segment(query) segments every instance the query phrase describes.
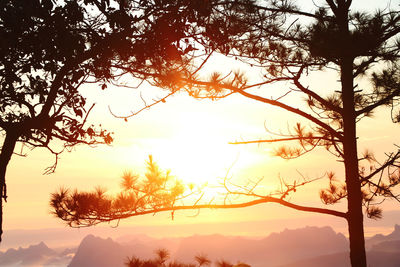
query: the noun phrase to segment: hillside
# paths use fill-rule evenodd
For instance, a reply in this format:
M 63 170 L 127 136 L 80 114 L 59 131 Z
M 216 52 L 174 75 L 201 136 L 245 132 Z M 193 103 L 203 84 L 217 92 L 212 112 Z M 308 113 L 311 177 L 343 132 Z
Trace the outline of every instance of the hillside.
M 193 262 L 194 257 L 200 254 L 207 255 L 213 262 L 223 259 L 233 263 L 245 262 L 254 267 L 344 267 L 349 267 L 348 248 L 348 241 L 342 234 L 334 232 L 331 227 L 305 227 L 297 229 L 287 229 L 258 239 L 242 237 L 216 235 L 198 235 L 181 238 L 171 238 L 157 239 L 142 234 L 136 235 L 126 235 L 114 240 L 110 238 L 102 238 L 92 235 L 88 235 L 82 239 L 78 248 L 51 249 L 44 242 L 24 248 L 12 248 L 0 253 L 0 266 L 8 267 L 25 266 L 66 267 L 85 267 L 89 266 L 104 267 L 123 267 L 128 257 L 136 256 L 142 259 L 151 259 L 155 257 L 154 250 L 164 247 L 170 251 L 172 259 L 185 262 Z M 398 267 L 400 260 L 400 226 L 396 225 L 392 233 L 385 235 L 376 235 L 366 241 L 370 248 L 367 253 L 369 264 L 373 266 Z

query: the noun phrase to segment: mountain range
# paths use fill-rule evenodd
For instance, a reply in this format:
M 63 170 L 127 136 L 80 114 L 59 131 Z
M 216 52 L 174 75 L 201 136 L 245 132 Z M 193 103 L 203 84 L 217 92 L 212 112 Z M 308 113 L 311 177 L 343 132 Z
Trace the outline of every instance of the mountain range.
M 128 257 L 135 256 L 144 259 L 150 259 L 155 257 L 154 250 L 162 248 L 168 249 L 171 255 L 171 259 L 187 262 L 193 262 L 196 255 L 205 255 L 214 262 L 223 259 L 233 263 L 244 262 L 254 267 L 332 267 L 337 266 L 350 267 L 348 252 L 348 240 L 344 235 L 335 232 L 329 227 L 306 227 L 293 230 L 286 229 L 278 233 L 273 233 L 264 238 L 254 238 L 216 235 L 198 235 L 180 238 L 170 238 L 158 239 L 149 237 L 145 235 L 127 235 L 114 240 L 110 238 L 102 238 L 91 235 L 85 237 L 78 247 L 60 250 L 52 249 L 46 246 L 43 242 L 26 248 L 10 249 L 4 252 L 0 252 L 0 266 L 35 266 L 58 267 L 64 266 L 75 267 L 85 267 L 89 266 L 104 267 L 123 267 Z M 366 244 L 369 249 L 367 254 L 370 266 L 398 267 L 400 262 L 400 226 L 396 225 L 393 232 L 387 235 L 376 235 L 368 239 Z
M 126 239 L 120 243 L 118 243 L 109 238 L 104 239 L 90 235 L 83 239 L 74 257 L 68 267 L 96 266 L 98 267 L 119 266 L 123 266 L 124 261 L 130 256 L 135 256 L 146 259 L 154 257 L 154 250 L 161 248 L 165 248 L 169 250 L 173 259 L 185 262 L 193 262 L 194 257 L 199 254 L 205 255 L 213 261 L 223 259 L 232 262 L 245 262 L 255 267 L 272 267 L 310 257 L 319 256 L 328 253 L 336 253 L 345 251 L 348 246 L 345 236 L 336 233 L 329 227 L 306 227 L 301 229 L 291 230 L 287 229 L 280 233 L 274 233 L 265 238 L 255 240 L 247 238 L 241 237 L 224 236 L 220 235 L 194 236 L 176 239 L 176 238 L 157 240 L 150 238 Z
M 59 252 L 49 248 L 45 243 L 42 242 L 36 245 L 32 245 L 26 248 L 21 248 L 16 249 L 12 248 L 0 253 L 0 266 L 66 266 L 72 259 L 75 253 L 75 249 L 65 249 Z

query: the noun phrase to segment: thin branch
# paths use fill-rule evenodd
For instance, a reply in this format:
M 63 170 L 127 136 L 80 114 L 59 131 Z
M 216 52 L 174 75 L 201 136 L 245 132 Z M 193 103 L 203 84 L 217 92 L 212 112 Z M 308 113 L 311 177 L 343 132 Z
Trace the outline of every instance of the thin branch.
M 334 140 L 324 137 L 293 137 L 291 138 L 285 138 L 275 139 L 259 140 L 255 140 L 236 142 L 229 142 L 229 144 L 242 144 L 261 143 L 272 143 L 279 142 L 305 140 L 324 140 L 334 142 L 339 142 L 339 140 Z
M 360 110 L 356 111 L 356 116 L 358 116 L 362 114 L 370 112 L 374 109 L 386 103 L 392 99 L 400 94 L 400 89 L 397 89 L 392 92 L 392 93 L 376 102 L 375 103 L 364 108 Z
M 207 86 L 211 86 L 219 88 L 224 88 L 233 91 L 242 95 L 248 98 L 256 100 L 274 106 L 276 106 L 303 117 L 304 118 L 309 120 L 323 128 L 328 131 L 331 135 L 336 137 L 340 140 L 342 139 L 342 135 L 331 127 L 318 119 L 307 113 L 297 108 L 288 105 L 283 103 L 276 100 L 272 100 L 261 96 L 249 93 L 245 90 L 252 88 L 252 87 L 267 84 L 268 82 L 261 83 L 253 85 L 245 86 L 241 88 L 236 87 L 228 84 L 216 84 L 212 82 L 198 81 L 186 79 L 183 79 L 185 82 L 200 85 Z
M 282 108 L 288 111 L 296 114 L 311 121 L 320 126 L 326 130 L 333 136 L 337 137 L 340 141 L 342 139 L 342 135 L 331 127 L 309 114 L 297 108 L 295 108 L 285 104 L 278 101 L 271 100 L 257 95 L 251 94 L 242 90 L 237 90 L 238 93 L 243 95 L 249 98 L 262 102 L 275 106 Z
M 389 166 L 390 166 L 394 164 L 396 160 L 400 158 L 400 150 L 393 156 L 392 156 L 390 160 L 386 161 L 382 166 L 378 168 L 373 172 L 371 173 L 367 176 L 361 178 L 361 182 L 369 182 L 371 178 L 373 178 L 376 174 L 380 172 Z
M 319 102 L 324 106 L 330 109 L 331 110 L 336 112 L 340 114 L 343 114 L 343 109 L 339 107 L 335 106 L 331 103 L 327 101 L 316 93 L 303 86 L 300 82 L 298 78 L 295 78 L 293 81 L 297 88 L 299 89 L 306 94 L 313 98 Z
M 87 221 L 95 219 L 97 221 L 91 221 L 89 226 L 103 222 L 108 222 L 116 220 L 122 219 L 149 214 L 153 214 L 163 212 L 168 212 L 182 210 L 188 210 L 211 209 L 222 209 L 243 208 L 265 203 L 275 203 L 294 209 L 301 211 L 308 212 L 324 214 L 330 215 L 347 219 L 348 217 L 347 213 L 342 212 L 330 209 L 313 207 L 297 205 L 289 202 L 282 199 L 268 196 L 255 200 L 241 203 L 225 204 L 203 204 L 187 206 L 177 206 L 169 207 L 157 208 L 141 211 L 136 211 L 132 213 L 113 215 L 109 217 L 104 216 L 100 217 L 99 216 L 91 217 L 79 218 Z M 79 227 L 86 226 L 86 225 L 81 224 L 75 227 Z
M 179 91 L 173 91 L 171 92 L 165 96 L 159 99 L 154 101 L 153 103 L 149 104 L 146 103 L 143 98 L 141 99 L 144 101 L 145 105 L 144 107 L 135 112 L 131 112 L 131 114 L 123 116 L 117 115 L 112 111 L 110 106 L 108 106 L 109 112 L 116 118 L 126 119 L 137 115 L 143 111 L 148 109 L 157 104 L 161 102 L 164 103 L 168 97 L 172 96 L 173 95 Z

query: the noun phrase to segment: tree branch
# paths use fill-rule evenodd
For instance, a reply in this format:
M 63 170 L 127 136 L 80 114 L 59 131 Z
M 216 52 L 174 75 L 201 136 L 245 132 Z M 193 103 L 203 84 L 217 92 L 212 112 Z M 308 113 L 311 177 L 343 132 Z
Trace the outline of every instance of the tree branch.
M 382 171 L 389 166 L 394 164 L 396 160 L 400 158 L 400 150 L 398 151 L 397 151 L 395 155 L 391 156 L 391 159 L 386 161 L 382 166 L 378 168 L 374 171 L 368 175 L 364 177 L 361 178 L 361 182 L 369 182 L 371 178 L 372 178 L 377 174 Z
M 328 131 L 332 136 L 334 136 L 340 140 L 342 140 L 342 135 L 337 131 L 328 125 L 318 119 L 307 113 L 299 109 L 285 104 L 276 100 L 266 98 L 246 92 L 245 90 L 268 83 L 268 82 L 253 85 L 245 86 L 241 87 L 243 88 L 238 88 L 232 85 L 201 81 L 192 80 L 188 79 L 181 79 L 190 84 L 194 84 L 204 86 L 217 87 L 215 88 L 227 89 L 240 94 L 248 98 L 256 100 L 270 105 L 279 107 L 288 111 L 296 114 L 314 123 Z
M 324 140 L 332 142 L 339 142 L 339 140 L 333 140 L 328 138 L 322 137 L 293 137 L 291 138 L 283 138 L 275 139 L 259 140 L 255 140 L 236 142 L 229 142 L 229 144 L 242 144 L 261 143 L 268 143 L 283 142 L 288 141 L 314 140 Z
M 319 102 L 324 106 L 337 113 L 341 114 L 343 113 L 343 109 L 339 107 L 333 105 L 329 102 L 327 101 L 316 93 L 303 86 L 300 82 L 298 78 L 295 78 L 293 81 L 297 88 L 306 94 L 317 100 Z
M 235 91 L 242 95 L 255 100 L 269 104 L 275 106 L 282 108 L 290 112 L 294 113 L 303 117 L 313 122 L 326 130 L 333 136 L 334 136 L 340 140 L 342 140 L 342 135 L 331 127 L 309 114 L 297 108 L 294 108 L 281 102 L 265 98 L 262 97 L 257 95 L 251 94 L 243 90 L 237 90 Z
M 360 110 L 356 111 L 356 116 L 358 116 L 362 114 L 367 113 L 380 106 L 386 103 L 395 97 L 400 95 L 400 89 L 397 89 L 392 92 L 392 93 L 385 97 L 381 99 L 375 103 L 364 108 Z
M 251 201 L 241 203 L 231 204 L 206 204 L 174 206 L 169 207 L 157 208 L 141 211 L 135 211 L 131 213 L 127 213 L 115 215 L 109 217 L 104 215 L 100 216 L 95 215 L 93 216 L 87 216 L 83 218 L 78 219 L 88 221 L 88 225 L 80 224 L 76 227 L 91 226 L 103 222 L 107 222 L 138 216 L 149 214 L 153 214 L 161 212 L 173 212 L 181 210 L 187 210 L 210 209 L 222 209 L 243 208 L 265 203 L 275 203 L 291 208 L 301 211 L 308 212 L 324 214 L 330 215 L 347 219 L 347 213 L 329 209 L 313 207 L 303 206 L 291 203 L 279 198 L 276 198 L 267 196 L 262 198 Z M 65 212 L 69 212 L 70 216 L 75 216 L 66 209 Z M 64 218 L 65 221 L 69 221 L 68 220 Z

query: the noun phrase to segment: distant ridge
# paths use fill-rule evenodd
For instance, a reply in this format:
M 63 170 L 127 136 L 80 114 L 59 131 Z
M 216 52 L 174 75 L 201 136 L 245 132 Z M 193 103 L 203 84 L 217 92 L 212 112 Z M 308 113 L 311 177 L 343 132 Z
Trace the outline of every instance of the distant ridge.
M 263 239 L 259 240 L 253 240 L 240 237 L 227 237 L 218 235 L 206 236 L 195 236 L 182 239 L 181 245 L 175 255 L 176 259 L 181 259 L 185 261 L 189 261 L 199 252 L 206 254 L 212 259 L 218 260 L 222 257 L 233 262 L 242 261 L 248 263 L 252 266 L 257 266 L 264 267 L 275 266 L 297 260 L 327 254 L 348 251 L 348 242 L 344 235 L 335 233 L 330 227 L 306 227 L 301 229 L 290 230 L 286 229 L 279 233 L 274 233 Z
M 400 225 L 396 224 L 395 224 L 393 232 L 387 235 L 377 234 L 366 240 L 366 244 L 368 248 L 370 248 L 374 246 L 376 244 L 386 241 L 391 241 L 400 240 Z
M 68 266 L 69 267 L 83 267 L 87 266 L 106 267 L 116 267 L 123 266 L 124 262 L 131 253 L 127 247 L 123 246 L 118 243 L 114 242 L 111 238 L 105 239 L 93 236 L 94 235 L 87 235 L 82 241 L 78 248 L 77 252 Z
M 392 233 L 386 235 L 378 234 L 366 240 L 366 245 L 369 249 L 367 251 L 367 258 L 368 266 L 385 267 L 400 267 L 400 225 L 396 224 Z M 289 264 L 278 266 L 281 267 L 338 267 L 336 266 L 345 267 L 350 267 L 349 253 L 336 253 L 338 254 L 324 255 L 317 257 L 311 257 L 307 259 L 293 262 Z
M 234 263 L 241 261 L 249 264 L 253 267 L 271 267 L 297 260 L 329 253 L 343 252 L 347 250 L 347 239 L 341 234 L 337 234 L 329 227 L 306 227 L 301 229 L 291 230 L 285 230 L 280 233 L 274 233 L 263 239 L 257 240 L 240 237 L 230 237 L 219 235 L 197 236 L 188 237 L 180 239 L 180 244 L 175 250 L 167 245 L 175 243 L 166 239 L 163 247 L 169 249 L 171 253 L 171 258 L 185 262 L 193 262 L 194 257 L 200 253 L 207 255 L 213 261 L 224 259 Z M 152 251 L 160 247 L 163 243 L 155 242 L 153 247 L 149 246 L 150 243 L 143 243 L 143 245 L 134 240 L 121 245 L 110 239 L 104 239 L 89 235 L 83 239 L 74 258 L 68 267 L 83 267 L 87 266 L 106 267 L 120 267 L 127 258 L 134 255 L 146 259 L 153 256 Z M 148 250 L 139 249 L 139 245 Z
M 25 265 L 32 265 L 43 264 L 49 259 L 57 255 L 55 251 L 47 247 L 47 245 L 43 242 L 36 245 L 32 245 L 27 248 L 9 249 L 5 252 L 0 255 L 0 266 L 4 266 L 16 264 Z
M 195 255 L 204 254 L 213 261 L 224 259 L 234 263 L 241 261 L 249 264 L 254 267 L 349 267 L 348 241 L 342 234 L 338 234 L 329 227 L 305 227 L 292 230 L 286 229 L 280 232 L 271 234 L 264 238 L 256 239 L 235 236 L 211 235 L 198 235 L 182 238 L 173 238 L 155 239 L 142 234 L 136 235 L 126 235 L 119 238 L 117 242 L 110 238 L 102 238 L 92 235 L 88 235 L 82 239 L 78 248 L 51 249 L 43 242 L 25 248 L 11 249 L 0 253 L 0 266 L 5 267 L 36 267 L 41 266 L 50 267 L 124 267 L 124 263 L 128 257 L 136 256 L 142 259 L 150 259 L 155 257 L 154 249 L 165 248 L 171 252 L 171 258 L 180 261 L 193 263 Z M 393 232 L 387 235 L 377 235 L 366 241 L 373 243 L 368 251 L 367 256 L 369 265 L 376 267 L 400 267 L 400 225 L 395 225 Z

